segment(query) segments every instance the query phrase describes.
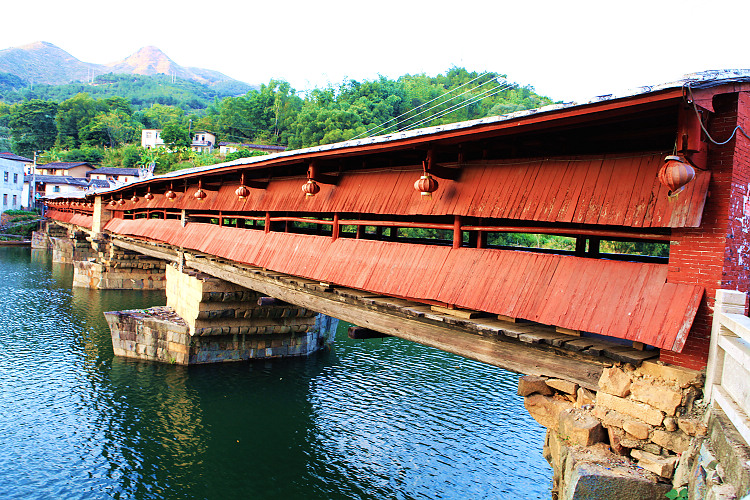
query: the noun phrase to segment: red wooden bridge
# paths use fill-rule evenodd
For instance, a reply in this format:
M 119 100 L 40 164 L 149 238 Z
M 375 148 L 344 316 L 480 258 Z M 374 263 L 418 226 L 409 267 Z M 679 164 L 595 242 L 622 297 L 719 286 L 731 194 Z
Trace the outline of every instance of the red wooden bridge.
M 175 256 L 187 251 L 194 257 L 188 264 L 231 280 L 233 273 L 254 272 L 345 291 L 360 298 L 385 297 L 411 311 L 435 311 L 464 318 L 500 318 L 520 326 L 547 325 L 569 333 L 580 332 L 588 339 L 607 337 L 640 349 L 659 348 L 662 360 L 697 369 L 706 363 L 713 292 L 717 287 L 748 291 L 747 264 L 750 172 L 747 137 L 739 130 L 727 144 L 719 145 L 738 126 L 747 128 L 750 84 L 742 78 L 704 79 L 580 105 L 561 105 L 509 115 L 259 157 L 168 174 L 87 197 L 48 200 L 48 217 L 117 238 L 157 255 Z M 696 174 L 676 195 L 658 177 L 668 155 Z M 568 236 L 569 249 L 522 248 L 509 244 L 509 234 Z M 606 253 L 608 242 L 661 243 L 669 246 L 669 256 Z M 424 193 L 414 189 L 422 176 Z M 283 299 L 303 301 L 302 297 L 287 295 Z

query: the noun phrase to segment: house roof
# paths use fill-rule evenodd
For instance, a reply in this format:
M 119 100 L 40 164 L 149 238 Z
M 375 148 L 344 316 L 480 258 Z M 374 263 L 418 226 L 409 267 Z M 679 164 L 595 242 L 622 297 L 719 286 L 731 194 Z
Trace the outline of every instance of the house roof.
M 0 158 L 10 160 L 18 161 L 22 162 L 31 163 L 33 162 L 33 160 L 28 158 L 17 155 L 10 152 L 0 152 Z
M 283 146 L 267 145 L 263 145 L 246 143 L 226 142 L 219 142 L 218 145 L 221 146 L 233 146 L 237 147 L 258 149 L 278 151 L 284 151 L 287 149 Z
M 137 168 L 106 167 L 102 167 L 90 171 L 86 173 L 87 177 L 93 174 L 114 175 L 130 175 L 139 176 L 139 169 Z
M 109 188 L 111 183 L 107 180 L 101 179 L 90 179 L 89 182 L 89 187 L 92 187 L 97 189 L 102 188 Z
M 33 180 L 38 183 L 68 185 L 83 187 L 89 186 L 89 181 L 84 178 L 79 178 L 70 176 L 50 175 L 43 175 L 37 174 L 34 176 L 27 174 L 24 178 L 24 182 L 31 182 Z
M 94 168 L 89 162 L 50 162 L 45 164 L 38 164 L 36 168 L 53 169 L 69 169 L 84 165 Z

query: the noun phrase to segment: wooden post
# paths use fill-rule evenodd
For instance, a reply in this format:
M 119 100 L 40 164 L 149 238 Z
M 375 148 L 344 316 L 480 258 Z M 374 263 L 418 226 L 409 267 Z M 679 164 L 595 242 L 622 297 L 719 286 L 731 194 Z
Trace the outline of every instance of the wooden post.
M 333 217 L 332 232 L 332 239 L 335 241 L 339 236 L 339 228 L 340 230 L 339 221 L 339 215 L 338 213 L 334 213 Z
M 455 215 L 454 218 L 453 241 L 453 248 L 456 249 L 461 247 L 462 242 L 461 219 L 461 215 Z
M 721 325 L 720 316 L 723 313 L 745 314 L 745 310 L 746 294 L 742 292 L 729 290 L 720 290 L 716 291 L 710 343 L 706 377 L 704 388 L 704 400 L 710 401 L 714 384 L 720 386 L 723 372 L 725 353 L 723 349 L 719 348 L 719 338 L 727 329 Z
M 357 239 L 361 239 L 362 235 L 362 225 L 357 225 L 356 228 L 356 234 L 355 238 Z
M 187 210 L 183 209 L 181 211 L 181 223 L 182 227 L 185 227 L 187 222 L 187 218 L 186 211 Z
M 589 238 L 589 242 L 588 255 L 592 257 L 598 257 L 600 253 L 600 239 L 598 238 Z
M 264 226 L 264 232 L 269 234 L 270 230 L 271 220 L 270 212 L 266 212 Z
M 585 256 L 586 242 L 587 241 L 585 237 L 578 237 L 576 238 L 575 249 L 575 255 L 578 256 Z

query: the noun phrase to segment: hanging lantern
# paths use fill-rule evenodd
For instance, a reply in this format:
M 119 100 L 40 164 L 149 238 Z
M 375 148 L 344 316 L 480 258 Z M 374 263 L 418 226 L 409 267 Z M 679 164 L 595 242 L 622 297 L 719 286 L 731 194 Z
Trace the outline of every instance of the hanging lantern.
M 436 191 L 439 185 L 438 181 L 434 178 L 428 173 L 424 172 L 422 176 L 414 183 L 414 189 L 419 192 L 420 192 L 422 197 L 427 197 L 431 198 L 432 193 Z
M 137 196 L 135 192 L 134 193 L 131 199 L 131 200 L 133 203 L 137 203 L 139 201 L 139 197 Z
M 193 196 L 197 201 L 202 202 L 207 196 L 207 195 L 203 189 L 202 191 L 202 183 L 200 179 L 199 180 L 198 190 L 193 194 Z
M 144 197 L 147 201 L 150 201 L 154 199 L 154 195 L 151 192 L 150 187 L 149 187 L 147 192 Z
M 117 203 L 115 199 L 113 198 L 115 197 L 111 198 L 110 203 L 109 201 L 109 205 L 114 207 L 115 205 L 116 207 Z
M 119 201 L 120 206 L 121 205 L 125 205 L 126 202 L 122 196 L 121 197 Z
M 302 186 L 302 191 L 305 193 L 306 197 L 312 197 L 316 195 L 316 194 L 320 192 L 320 188 L 316 182 L 312 178 L 308 178 L 307 182 Z
M 248 188 L 243 184 L 245 184 L 244 180 L 244 171 L 241 175 L 241 183 L 240 185 L 235 192 L 235 193 L 241 201 L 242 200 L 249 196 L 250 192 Z
M 170 189 L 164 193 L 167 200 L 171 201 L 175 200 L 177 196 L 175 192 L 173 190 L 173 186 L 171 182 L 170 185 Z
M 659 171 L 658 176 L 660 183 L 669 189 L 669 197 L 676 196 L 684 187 L 687 184 L 695 178 L 695 169 L 687 163 L 683 162 L 679 156 L 667 156 L 664 164 Z

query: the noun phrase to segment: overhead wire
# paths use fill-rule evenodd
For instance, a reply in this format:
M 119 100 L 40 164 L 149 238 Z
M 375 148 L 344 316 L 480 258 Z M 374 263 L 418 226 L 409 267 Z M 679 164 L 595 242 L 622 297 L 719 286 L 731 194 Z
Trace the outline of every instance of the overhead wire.
M 465 86 L 470 84 L 479 79 L 491 73 L 489 72 L 484 72 L 484 73 L 465 83 L 418 106 L 369 129 L 362 133 L 352 138 L 352 139 L 356 139 L 370 133 L 371 132 L 380 128 L 384 128 L 386 124 L 392 121 L 403 117 L 408 114 L 412 113 L 418 109 L 427 105 L 437 100 L 441 99 Z M 497 77 L 493 77 L 483 84 L 484 85 L 492 81 L 497 79 Z M 450 100 L 471 91 L 470 90 L 451 98 Z M 434 106 L 419 113 L 420 114 L 434 108 Z
M 411 130 L 423 124 L 459 110 L 470 105 L 497 94 L 515 86 L 512 84 L 508 84 L 503 86 L 502 85 L 486 91 L 468 100 L 454 105 L 446 109 L 436 113 L 413 124 L 403 129 L 405 131 Z
M 739 130 L 746 138 L 750 139 L 750 135 L 739 125 L 736 126 L 728 138 L 724 141 L 718 141 L 713 138 L 708 131 L 703 123 L 702 118 L 695 101 L 690 83 L 687 83 L 685 86 L 687 87 L 691 102 L 699 123 L 702 130 L 705 134 L 709 141 L 716 145 L 724 145 L 731 141 Z

